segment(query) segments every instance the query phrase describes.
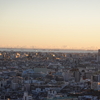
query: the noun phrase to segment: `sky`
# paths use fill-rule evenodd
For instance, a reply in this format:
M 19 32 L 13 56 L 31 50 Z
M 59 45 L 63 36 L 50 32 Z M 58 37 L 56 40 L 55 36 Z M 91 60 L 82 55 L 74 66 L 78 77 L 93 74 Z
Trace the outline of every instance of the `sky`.
M 53 49 L 77 49 L 96 50 L 100 48 L 100 0 L 0 0 L 0 47 L 3 48 L 3 47 L 7 48 L 11 47 L 12 48 L 32 48 Z

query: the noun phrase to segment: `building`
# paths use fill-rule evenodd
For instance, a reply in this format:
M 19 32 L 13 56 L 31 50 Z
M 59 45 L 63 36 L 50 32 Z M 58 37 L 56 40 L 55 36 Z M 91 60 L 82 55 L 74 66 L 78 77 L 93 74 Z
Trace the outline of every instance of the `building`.
M 100 62 L 100 49 L 98 50 L 97 61 Z
M 71 77 L 71 74 L 69 70 L 68 71 L 64 71 L 63 74 L 64 81 L 68 81 Z
M 75 82 L 80 82 L 81 75 L 80 74 L 79 70 L 77 68 L 74 72 Z
M 92 76 L 91 89 L 92 89 L 100 91 L 100 75 L 94 75 Z
M 31 95 L 28 95 L 28 92 L 24 92 L 23 100 L 33 100 Z

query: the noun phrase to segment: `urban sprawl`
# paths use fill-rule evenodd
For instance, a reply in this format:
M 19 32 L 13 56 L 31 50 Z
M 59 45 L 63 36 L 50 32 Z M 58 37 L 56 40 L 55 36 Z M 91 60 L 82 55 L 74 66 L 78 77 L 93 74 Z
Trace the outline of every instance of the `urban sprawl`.
M 29 52 L 23 51 L 25 52 L 19 51 L 0 51 L 0 100 L 100 100 L 100 51 L 99 49 L 97 53 L 72 53 L 52 52 Z

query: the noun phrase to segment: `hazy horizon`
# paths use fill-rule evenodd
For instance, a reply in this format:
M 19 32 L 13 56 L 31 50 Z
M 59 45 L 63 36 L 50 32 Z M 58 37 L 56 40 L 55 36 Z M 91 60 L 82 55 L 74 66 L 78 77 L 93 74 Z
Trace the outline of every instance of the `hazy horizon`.
M 98 0 L 48 0 L 0 0 L 0 33 L 1 37 L 0 42 L 0 48 L 31 48 L 52 49 L 71 49 L 80 50 L 78 49 L 85 50 L 98 50 L 100 47 L 99 42 L 100 44 L 100 38 L 99 40 L 100 34 L 100 15 L 99 10 L 100 12 L 100 5 L 99 7 L 100 1 Z
M 6 47 L 0 47 L 0 49 L 42 49 L 47 50 L 45 49 L 50 50 L 48 49 L 53 50 L 51 49 L 56 50 L 58 49 L 59 50 L 92 50 L 96 51 L 100 49 L 99 48 L 95 49 L 89 48 L 91 49 L 87 48 L 89 49 L 83 48 L 45 48 L 33 47 L 8 47 L 4 46 Z

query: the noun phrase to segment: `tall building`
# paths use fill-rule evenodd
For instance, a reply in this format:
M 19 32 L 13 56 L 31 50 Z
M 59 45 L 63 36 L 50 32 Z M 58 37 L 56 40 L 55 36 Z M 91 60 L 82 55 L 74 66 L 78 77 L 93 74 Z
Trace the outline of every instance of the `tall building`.
M 80 80 L 81 76 L 79 71 L 78 70 L 74 72 L 75 82 L 80 82 Z
M 91 89 L 92 89 L 100 91 L 100 75 L 94 75 L 92 76 Z
M 100 62 L 100 49 L 98 50 L 97 61 Z
M 68 81 L 71 77 L 71 74 L 69 70 L 68 71 L 64 71 L 63 74 L 64 81 Z
M 28 92 L 24 92 L 23 99 L 21 100 L 33 100 L 31 95 L 28 95 Z

